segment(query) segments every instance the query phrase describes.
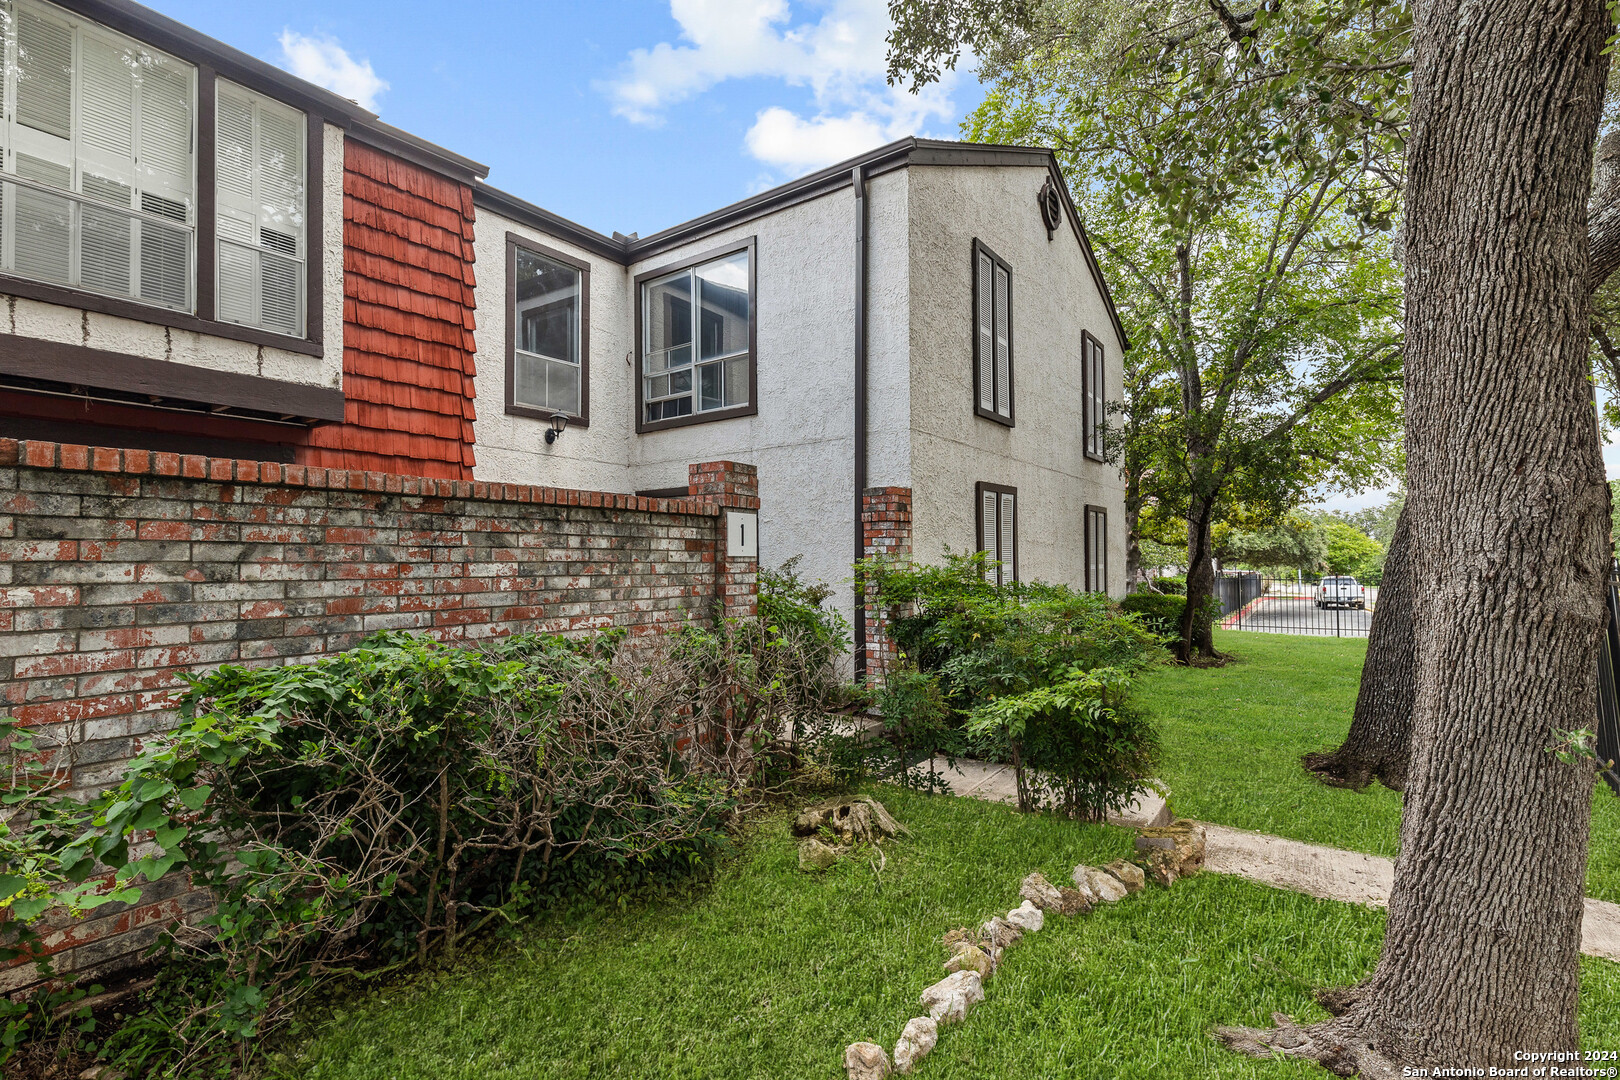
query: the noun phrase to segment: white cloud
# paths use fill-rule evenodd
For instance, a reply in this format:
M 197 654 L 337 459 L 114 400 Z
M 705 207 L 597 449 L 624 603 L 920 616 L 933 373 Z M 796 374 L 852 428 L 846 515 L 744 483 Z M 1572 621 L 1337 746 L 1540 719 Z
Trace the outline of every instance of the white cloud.
M 885 85 L 886 35 L 890 27 L 886 0 L 824 0 L 820 20 L 795 24 L 788 0 L 670 0 L 671 13 L 681 28 L 680 41 L 632 51 L 619 77 L 603 85 L 616 113 L 635 124 L 658 124 L 669 106 L 693 97 L 728 79 L 766 78 L 811 90 L 814 106 L 809 115 L 775 104 L 759 111 L 744 143 L 754 158 L 778 171 L 810 171 L 909 134 L 918 134 L 929 120 L 954 118 L 951 96 L 954 73 L 918 96 Z
M 297 76 L 356 102 L 368 110 L 377 111 L 376 96 L 389 88 L 389 83 L 377 76 L 368 59 L 355 60 L 335 38 L 304 35 L 285 28 L 279 39 L 283 56 L 283 67 Z

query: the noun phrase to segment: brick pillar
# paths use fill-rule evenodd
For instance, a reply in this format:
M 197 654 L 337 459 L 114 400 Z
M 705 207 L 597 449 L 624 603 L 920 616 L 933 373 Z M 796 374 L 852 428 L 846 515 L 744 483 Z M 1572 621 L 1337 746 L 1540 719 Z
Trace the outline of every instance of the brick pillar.
M 912 490 L 908 487 L 873 487 L 865 490 L 862 500 L 862 524 L 865 557 L 903 558 L 912 554 Z M 876 678 L 897 658 L 896 647 L 887 632 L 887 612 L 871 600 L 875 586 L 868 585 L 865 656 L 868 680 Z
M 715 556 L 717 574 L 716 597 L 720 602 L 722 618 L 753 618 L 757 613 L 757 555 L 740 556 L 728 552 L 728 511 L 746 511 L 755 515 L 751 527 L 757 529 L 757 512 L 759 508 L 757 469 L 752 465 L 726 461 L 716 461 L 689 465 L 689 498 L 717 503 L 722 510 L 716 525 Z M 753 546 L 757 552 L 757 532 Z

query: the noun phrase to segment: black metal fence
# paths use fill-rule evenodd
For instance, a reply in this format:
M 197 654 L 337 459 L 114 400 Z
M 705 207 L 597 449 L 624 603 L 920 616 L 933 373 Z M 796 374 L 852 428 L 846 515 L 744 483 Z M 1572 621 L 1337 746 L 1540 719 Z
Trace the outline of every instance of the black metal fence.
M 1600 764 L 1620 760 L 1620 680 L 1617 676 L 1617 665 L 1620 661 L 1620 591 L 1617 587 L 1615 576 L 1611 573 L 1608 601 L 1609 618 L 1607 631 L 1601 642 L 1599 662 L 1599 682 L 1596 752 Z M 1620 782 L 1614 770 L 1605 769 L 1601 774 L 1616 792 L 1620 795 Z
M 1378 588 L 1369 585 L 1349 603 L 1340 603 L 1334 589 L 1331 604 L 1323 605 L 1319 582 L 1266 578 L 1255 572 L 1224 572 L 1217 576 L 1217 594 L 1221 602 L 1221 615 L 1217 624 L 1226 629 L 1285 634 L 1321 636 L 1368 636 Z

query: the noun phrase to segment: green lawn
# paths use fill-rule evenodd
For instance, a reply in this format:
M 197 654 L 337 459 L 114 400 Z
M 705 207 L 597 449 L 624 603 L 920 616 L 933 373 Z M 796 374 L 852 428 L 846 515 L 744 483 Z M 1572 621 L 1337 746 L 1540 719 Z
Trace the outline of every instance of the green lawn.
M 493 1080 L 497 1078 L 623 1077 L 838 1080 L 844 1045 L 863 1038 L 892 1046 L 924 987 L 941 976 L 941 933 L 1013 907 L 1019 879 L 1033 868 L 1060 882 L 1076 862 L 1100 863 L 1130 850 L 1130 832 L 1020 814 L 1001 805 L 885 789 L 873 789 L 915 834 L 891 846 L 881 874 L 865 860 L 845 860 L 820 879 L 799 872 L 785 815 L 764 819 L 710 888 L 686 903 L 596 910 L 525 930 L 517 942 L 464 958 L 458 969 L 381 989 L 340 1006 L 311 1010 L 273 1075 L 321 1080 Z M 919 1075 L 939 1080 L 996 1077 L 1318 1077 L 1316 1067 L 1239 1058 L 1221 1049 L 1207 1034 L 1216 1023 L 1264 1023 L 1273 1010 L 1319 1018 L 1309 987 L 1354 982 L 1374 965 L 1384 920 L 1381 911 L 1317 900 L 1225 877 L 1204 875 L 1074 919 L 1050 918 L 1046 930 L 1019 943 L 965 1024 L 948 1028 Z M 1620 1046 L 1620 965 L 1583 961 L 1582 1031 L 1588 1047 Z
M 1217 648 L 1234 656 L 1236 661 L 1220 668 L 1165 668 L 1149 677 L 1135 700 L 1153 716 L 1165 746 L 1159 775 L 1172 790 L 1172 807 L 1180 815 L 1320 844 L 1390 856 L 1397 854 L 1401 795 L 1375 784 L 1360 793 L 1329 787 L 1314 780 L 1298 763 L 1302 754 L 1339 745 L 1348 730 L 1366 647 L 1365 639 L 1325 638 L 1216 630 Z M 1601 783 L 1594 797 L 1588 895 L 1620 902 L 1620 799 Z

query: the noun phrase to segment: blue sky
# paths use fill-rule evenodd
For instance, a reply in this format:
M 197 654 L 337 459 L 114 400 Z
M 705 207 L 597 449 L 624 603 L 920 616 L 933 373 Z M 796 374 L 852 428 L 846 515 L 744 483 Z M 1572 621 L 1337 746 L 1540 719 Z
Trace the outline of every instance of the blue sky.
M 959 121 L 983 96 L 975 79 L 964 72 L 919 97 L 886 87 L 883 79 L 887 0 L 612 0 L 453 3 L 401 0 L 385 5 L 354 0 L 287 0 L 272 7 L 214 0 L 147 0 L 159 11 L 242 50 L 368 104 L 390 123 L 491 166 L 490 183 L 599 231 L 652 233 L 905 134 L 957 137 Z

